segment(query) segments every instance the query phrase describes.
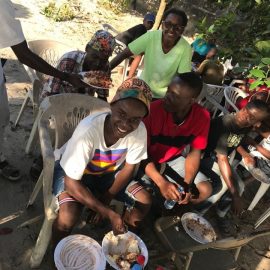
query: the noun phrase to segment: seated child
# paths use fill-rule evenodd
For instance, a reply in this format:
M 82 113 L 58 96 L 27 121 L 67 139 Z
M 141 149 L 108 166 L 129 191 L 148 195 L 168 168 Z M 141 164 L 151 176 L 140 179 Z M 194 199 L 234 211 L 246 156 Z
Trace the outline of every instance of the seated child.
M 124 218 L 108 207 L 112 197 L 130 204 L 134 201 L 128 194 L 127 187 L 132 176 L 136 165 L 142 160 L 147 158 L 146 141 L 146 130 L 144 125 L 141 121 L 149 112 L 149 108 L 151 100 L 151 91 L 148 85 L 143 81 L 135 78 L 124 81 L 118 89 L 114 98 L 111 103 L 111 112 L 99 113 L 90 115 L 81 121 L 75 130 L 71 138 L 60 150 L 62 154 L 61 159 L 55 162 L 54 180 L 53 193 L 58 198 L 59 206 L 59 214 L 53 225 L 53 241 L 55 245 L 63 238 L 70 234 L 73 228 L 80 216 L 83 205 L 98 213 L 102 217 L 110 220 L 114 233 L 119 234 L 125 231 L 124 220 L 130 227 L 136 227 L 141 219 L 140 208 L 144 208 L 145 198 L 136 196 L 137 201 L 136 206 L 130 211 L 126 211 Z
M 72 51 L 65 54 L 61 57 L 58 64 L 56 68 L 63 72 L 79 74 L 80 72 L 93 71 L 93 76 L 102 76 L 109 80 L 110 80 L 110 72 L 108 59 L 111 56 L 116 44 L 114 37 L 108 32 L 103 30 L 98 30 L 93 36 L 86 46 L 85 52 L 77 50 L 78 51 Z M 41 94 L 41 98 L 52 95 L 62 93 L 68 93 L 85 92 L 91 95 L 96 91 L 99 98 L 106 100 L 109 94 L 108 89 L 96 89 L 90 87 L 86 89 L 76 89 L 70 84 L 55 77 L 50 77 L 44 85 L 43 90 Z

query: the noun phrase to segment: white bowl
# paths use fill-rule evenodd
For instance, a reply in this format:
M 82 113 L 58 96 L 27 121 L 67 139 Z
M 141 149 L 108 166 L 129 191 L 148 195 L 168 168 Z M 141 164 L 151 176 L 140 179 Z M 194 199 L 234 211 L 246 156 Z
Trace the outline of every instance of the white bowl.
M 106 264 L 106 260 L 102 251 L 102 249 L 98 242 L 93 239 L 89 237 L 84 235 L 77 234 L 75 235 L 71 235 L 61 240 L 58 244 L 55 250 L 54 254 L 54 258 L 55 264 L 58 270 L 105 270 Z
M 216 240 L 216 234 L 211 224 L 204 218 L 196 213 L 189 212 L 184 214 L 181 218 L 181 222 L 184 229 L 188 235 L 196 241 L 200 243 L 205 244 Z M 188 226 L 188 222 L 189 220 L 193 220 L 197 222 L 199 230 L 193 230 Z M 205 228 L 208 232 L 206 235 L 204 232 Z
M 105 235 L 102 242 L 102 249 L 106 259 L 110 266 L 117 270 L 121 270 L 120 269 L 117 265 L 111 258 L 109 255 L 108 257 L 109 253 L 108 249 L 112 244 L 110 238 L 113 234 L 113 232 L 111 231 Z M 148 261 L 148 251 L 146 246 L 142 239 L 135 234 L 131 232 L 128 231 L 127 233 L 119 235 L 119 236 L 124 238 L 124 239 L 129 237 L 132 236 L 138 241 L 138 245 L 141 252 L 141 253 L 145 258 L 144 266 L 146 266 L 146 265 Z M 125 250 L 124 250 L 120 252 L 123 252 L 124 254 Z

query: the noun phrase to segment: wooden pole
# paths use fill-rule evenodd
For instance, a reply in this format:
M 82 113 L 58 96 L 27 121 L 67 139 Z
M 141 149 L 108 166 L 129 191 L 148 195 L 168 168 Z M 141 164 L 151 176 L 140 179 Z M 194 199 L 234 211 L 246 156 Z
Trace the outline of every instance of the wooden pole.
M 155 23 L 152 29 L 155 30 L 157 30 L 158 29 L 160 24 L 162 20 L 163 15 L 166 8 L 166 6 L 168 2 L 167 0 L 161 0 L 160 3 L 158 11 L 156 16 Z

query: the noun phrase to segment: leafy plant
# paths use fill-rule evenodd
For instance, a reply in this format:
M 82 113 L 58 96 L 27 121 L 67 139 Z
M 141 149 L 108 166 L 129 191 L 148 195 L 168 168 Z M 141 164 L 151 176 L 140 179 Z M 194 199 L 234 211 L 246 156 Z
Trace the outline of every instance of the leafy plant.
M 248 77 L 256 79 L 255 80 L 250 86 L 250 90 L 252 90 L 259 86 L 265 85 L 268 87 L 270 87 L 270 73 L 269 75 L 270 69 L 270 58 L 262 58 L 260 64 L 256 67 L 250 70 L 249 73 Z
M 219 47 L 219 53 L 221 57 L 227 58 L 232 56 L 235 62 L 239 62 L 239 64 L 253 64 L 257 65 L 262 57 L 266 57 L 270 55 L 270 15 L 269 17 L 270 9 L 269 0 L 216 0 L 216 13 L 220 14 L 215 20 L 211 21 L 205 18 L 197 24 L 197 28 L 202 37 L 207 39 L 214 37 Z M 208 2 L 213 2 L 213 0 L 208 0 Z
M 64 3 L 57 7 L 55 2 L 51 2 L 46 6 L 44 7 L 41 13 L 47 17 L 53 19 L 53 20 L 58 22 L 62 21 L 66 21 L 71 20 L 75 17 L 75 13 L 73 9 L 71 8 L 69 3 Z

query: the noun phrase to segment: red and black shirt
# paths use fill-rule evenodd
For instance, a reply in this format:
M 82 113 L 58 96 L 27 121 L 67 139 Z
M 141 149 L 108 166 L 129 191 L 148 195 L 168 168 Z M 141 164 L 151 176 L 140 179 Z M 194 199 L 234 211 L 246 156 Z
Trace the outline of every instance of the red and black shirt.
M 202 150 L 206 148 L 210 123 L 210 115 L 208 111 L 198 104 L 193 104 L 190 112 L 184 122 L 179 125 L 174 123 L 172 113 L 165 111 L 163 104 L 163 100 L 157 100 L 151 104 L 150 114 L 143 120 L 147 130 L 148 142 L 148 154 L 155 162 L 160 163 L 166 162 L 172 160 L 180 155 L 185 146 L 189 145 L 193 148 Z

